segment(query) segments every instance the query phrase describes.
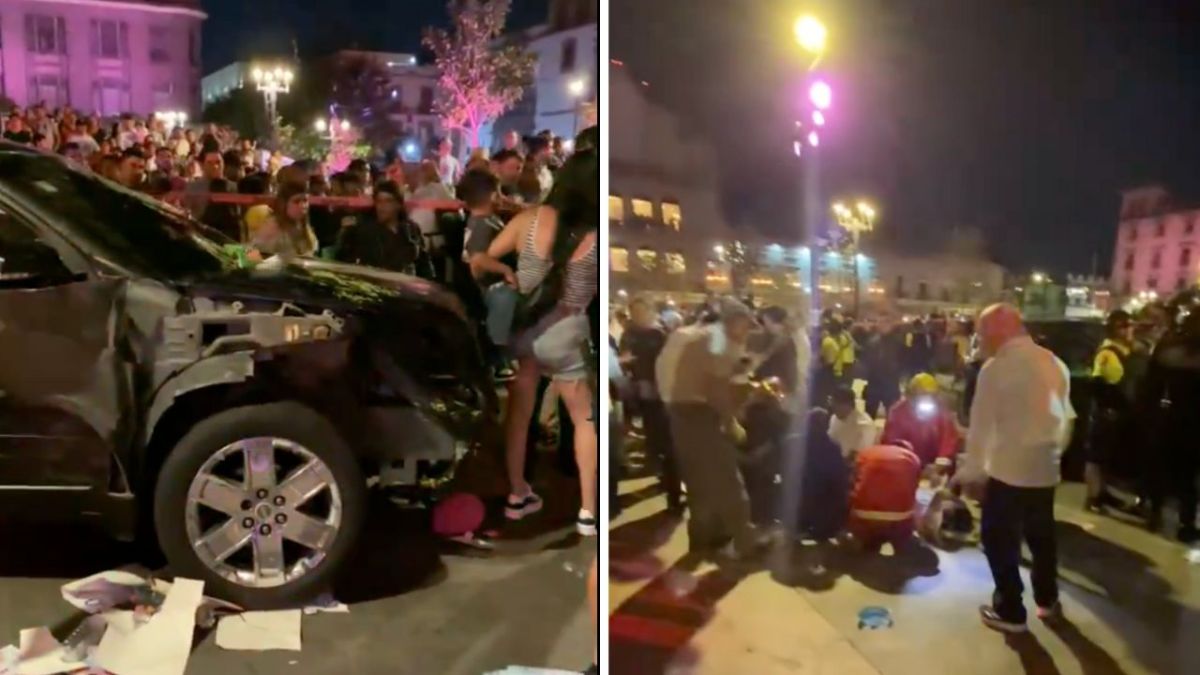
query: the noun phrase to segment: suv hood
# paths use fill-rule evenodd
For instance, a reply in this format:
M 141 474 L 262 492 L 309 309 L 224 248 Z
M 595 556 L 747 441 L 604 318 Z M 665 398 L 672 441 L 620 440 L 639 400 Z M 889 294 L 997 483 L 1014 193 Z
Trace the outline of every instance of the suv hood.
M 192 295 L 287 302 L 326 309 L 363 313 L 373 313 L 397 302 L 426 303 L 443 308 L 461 317 L 465 316 L 462 304 L 455 295 L 436 284 L 416 277 L 379 269 L 306 258 L 283 262 L 279 259 L 272 259 L 255 267 L 187 282 L 184 287 Z

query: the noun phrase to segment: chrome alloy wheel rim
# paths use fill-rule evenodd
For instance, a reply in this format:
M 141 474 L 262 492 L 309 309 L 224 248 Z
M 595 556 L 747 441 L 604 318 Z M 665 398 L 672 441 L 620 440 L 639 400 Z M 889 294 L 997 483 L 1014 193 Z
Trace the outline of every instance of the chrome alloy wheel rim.
M 246 588 L 271 588 L 293 582 L 319 566 L 336 540 L 342 520 L 342 497 L 330 468 L 312 452 L 291 440 L 269 437 L 242 439 L 222 448 L 208 459 L 193 478 L 188 491 L 185 515 L 186 533 L 191 546 L 204 565 L 223 578 Z

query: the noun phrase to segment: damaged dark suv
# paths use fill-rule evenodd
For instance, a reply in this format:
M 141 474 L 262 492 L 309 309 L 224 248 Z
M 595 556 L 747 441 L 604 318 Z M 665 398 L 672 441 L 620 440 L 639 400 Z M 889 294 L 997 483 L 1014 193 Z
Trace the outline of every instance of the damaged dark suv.
M 62 160 L 18 146 L 0 143 L 0 508 L 5 518 L 95 519 L 120 539 L 153 533 L 176 574 L 205 580 L 207 592 L 254 608 L 293 604 L 322 591 L 353 546 L 365 516 L 367 481 L 386 465 L 391 483 L 417 487 L 449 469 L 496 417 L 496 393 L 472 330 L 456 297 L 425 281 L 368 268 L 305 260 L 248 264 L 240 248 L 174 209 L 69 167 Z

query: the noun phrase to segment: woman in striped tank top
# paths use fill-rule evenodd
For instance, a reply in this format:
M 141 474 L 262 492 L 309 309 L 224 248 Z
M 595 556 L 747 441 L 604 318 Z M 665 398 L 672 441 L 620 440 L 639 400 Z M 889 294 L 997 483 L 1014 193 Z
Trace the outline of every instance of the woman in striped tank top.
M 517 282 L 522 295 L 532 293 L 546 278 L 557 260 L 566 259 L 560 294 L 555 308 L 533 326 L 523 330 L 513 341 L 518 370 L 510 385 L 506 422 L 506 463 L 511 489 L 506 506 L 506 517 L 516 521 L 541 509 L 542 503 L 524 477 L 527 435 L 540 377 L 550 376 L 574 423 L 574 447 L 581 488 L 581 507 L 577 522 L 577 531 L 586 536 L 596 535 L 598 438 L 593 415 L 593 401 L 588 379 L 589 368 L 588 357 L 589 322 L 585 311 L 599 288 L 598 223 L 599 219 L 598 158 L 595 151 L 578 152 L 558 171 L 554 188 L 544 204 L 517 215 L 493 241 L 487 254 L 495 259 L 515 251 L 518 255 Z M 578 240 L 573 251 L 554 254 L 555 247 L 568 245 Z M 567 232 L 581 236 L 568 239 Z

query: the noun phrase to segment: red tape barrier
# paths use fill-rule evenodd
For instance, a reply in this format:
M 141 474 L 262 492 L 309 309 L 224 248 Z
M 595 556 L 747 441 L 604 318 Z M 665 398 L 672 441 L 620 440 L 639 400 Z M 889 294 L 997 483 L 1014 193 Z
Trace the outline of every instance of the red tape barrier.
M 189 200 L 205 199 L 210 203 L 249 206 L 260 204 L 273 204 L 276 198 L 272 195 L 255 195 L 231 193 L 188 193 L 176 191 L 165 194 L 161 199 L 166 202 L 174 204 L 182 204 Z M 373 204 L 372 197 L 367 197 L 309 196 L 310 206 L 322 206 L 356 208 L 370 208 Z M 464 204 L 456 200 L 408 200 L 405 205 L 409 210 L 424 209 L 439 211 L 458 210 L 464 208 Z

